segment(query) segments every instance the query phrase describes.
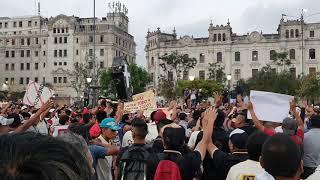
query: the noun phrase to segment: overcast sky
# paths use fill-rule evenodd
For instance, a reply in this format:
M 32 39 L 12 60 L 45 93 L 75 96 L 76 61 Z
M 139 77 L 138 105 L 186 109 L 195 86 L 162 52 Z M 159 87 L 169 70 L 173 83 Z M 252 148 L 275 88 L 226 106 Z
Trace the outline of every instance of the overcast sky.
M 129 10 L 128 16 L 130 21 L 129 28 L 130 33 L 134 36 L 137 44 L 137 64 L 146 66 L 144 51 L 146 33 L 148 28 L 152 31 L 159 27 L 166 32 L 172 32 L 173 27 L 176 27 L 178 36 L 188 35 L 196 37 L 207 37 L 210 20 L 215 24 L 226 24 L 229 18 L 234 33 L 241 34 L 245 34 L 252 31 L 262 31 L 265 33 L 275 33 L 282 14 L 287 14 L 293 16 L 299 17 L 302 8 L 307 9 L 306 16 L 312 14 L 320 12 L 320 0 L 122 0 L 121 2 L 125 3 Z M 83 17 L 89 17 L 93 15 L 93 0 L 40 0 L 41 4 L 41 15 L 46 17 L 55 16 L 59 14 L 73 15 Z M 1 6 L 0 16 L 14 16 L 35 15 L 35 0 L 0 0 L 0 8 Z M 108 9 L 108 1 L 104 0 L 96 0 L 96 4 L 97 8 L 96 13 L 98 17 L 106 16 Z M 320 22 L 320 15 L 316 15 L 305 20 L 312 22 Z

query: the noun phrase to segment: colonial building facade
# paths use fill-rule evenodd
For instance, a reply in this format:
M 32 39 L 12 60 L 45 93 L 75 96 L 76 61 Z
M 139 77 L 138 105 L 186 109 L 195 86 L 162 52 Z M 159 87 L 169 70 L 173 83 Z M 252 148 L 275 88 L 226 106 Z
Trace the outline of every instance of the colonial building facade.
M 197 63 L 196 67 L 188 72 L 184 72 L 179 76 L 188 79 L 188 75 L 197 78 L 207 79 L 208 75 L 209 63 L 217 63 L 225 68 L 225 73 L 232 76 L 231 82 L 235 83 L 240 79 L 247 79 L 253 76 L 264 66 L 269 65 L 276 71 L 282 70 L 274 64 L 272 59 L 275 52 L 287 52 L 292 64 L 287 69 L 295 76 L 302 74 L 306 74 L 313 73 L 319 70 L 320 58 L 320 23 L 308 23 L 298 20 L 285 20 L 281 18 L 276 34 L 265 34 L 256 31 L 242 35 L 238 35 L 232 31 L 232 28 L 229 22 L 225 25 L 216 25 L 210 24 L 208 31 L 209 36 L 205 38 L 195 38 L 188 35 L 178 38 L 175 29 L 172 34 L 162 33 L 160 29 L 153 32 L 148 32 L 146 38 L 147 42 L 145 47 L 148 70 L 152 75 L 154 82 L 154 86 L 158 86 L 158 78 L 161 74 L 176 77 L 172 72 L 164 72 L 160 66 L 161 60 L 159 59 L 162 55 L 176 51 L 181 54 L 186 54 L 197 59 Z
M 96 18 L 96 34 L 94 39 L 94 18 L 81 18 L 73 16 L 59 15 L 55 17 L 46 18 L 38 16 L 8 18 L 10 17 L 0 17 L 0 76 L 2 83 L 6 83 L 11 91 L 24 91 L 30 79 L 40 83 L 51 84 L 58 96 L 67 97 L 76 97 L 75 91 L 71 86 L 71 79 L 70 74 L 74 69 L 74 63 L 84 63 L 91 67 L 92 65 L 95 53 L 95 64 L 100 68 L 104 69 L 111 66 L 114 57 L 121 56 L 126 56 L 129 63 L 135 63 L 136 54 L 135 51 L 136 45 L 133 36 L 128 33 L 129 18 L 122 12 L 117 12 L 113 13 L 109 13 L 101 19 Z M 96 45 L 94 53 L 94 40 Z

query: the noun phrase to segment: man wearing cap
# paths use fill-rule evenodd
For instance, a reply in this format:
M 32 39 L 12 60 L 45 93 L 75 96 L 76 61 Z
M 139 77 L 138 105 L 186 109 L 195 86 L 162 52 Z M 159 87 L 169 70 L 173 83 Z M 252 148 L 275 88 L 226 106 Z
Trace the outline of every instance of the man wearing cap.
M 255 130 L 255 128 L 250 125 L 249 126 L 247 122 L 246 124 L 246 116 L 245 114 L 241 112 L 242 113 L 238 113 L 236 117 L 232 119 L 232 125 L 234 128 L 238 128 L 243 130 L 250 136 Z
M 207 151 L 209 152 L 213 166 L 209 167 L 208 166 L 205 168 L 211 168 L 206 170 L 207 171 L 211 171 L 215 172 L 209 177 L 203 177 L 203 179 L 225 180 L 230 169 L 233 165 L 237 164 L 246 160 L 249 158 L 246 148 L 246 144 L 248 137 L 247 133 L 241 129 L 235 129 L 230 133 L 229 138 L 229 147 L 231 154 L 226 153 L 216 147 L 216 145 L 214 145 L 211 139 L 207 147 Z
M 282 128 L 281 131 L 286 134 L 292 137 L 292 139 L 297 143 L 295 144 L 301 145 L 303 144 L 304 136 L 304 124 L 299 114 L 296 109 L 296 106 L 294 102 L 290 102 L 290 109 L 295 119 L 291 118 L 288 117 L 283 120 L 281 128 Z M 276 134 L 277 133 L 275 129 L 266 128 L 259 120 L 254 112 L 252 103 L 250 102 L 247 107 L 251 115 L 253 123 L 254 123 L 256 128 L 266 133 L 267 135 L 272 136 Z
M 304 152 L 303 156 L 304 170 L 303 175 L 302 173 L 301 178 L 305 179 L 310 175 L 315 172 L 315 171 L 320 164 L 320 159 L 319 155 L 320 149 L 320 115 L 312 115 L 309 120 L 311 129 L 305 134 L 305 137 L 303 145 Z
M 105 118 L 99 125 L 101 129 L 101 135 L 96 139 L 99 141 L 106 147 L 112 147 L 113 143 L 113 141 L 116 137 L 117 136 L 117 132 L 120 128 L 116 122 L 114 118 Z M 99 180 L 112 179 L 112 172 L 113 166 L 112 168 L 113 163 L 113 161 L 112 163 L 113 157 L 111 156 L 105 156 L 105 158 L 103 159 L 98 159 L 98 161 L 96 169 L 97 175 Z

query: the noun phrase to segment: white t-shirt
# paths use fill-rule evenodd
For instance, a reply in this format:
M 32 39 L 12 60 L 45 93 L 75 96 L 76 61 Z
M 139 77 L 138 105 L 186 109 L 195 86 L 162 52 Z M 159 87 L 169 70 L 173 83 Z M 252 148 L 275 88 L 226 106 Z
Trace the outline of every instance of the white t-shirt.
M 56 137 L 61 134 L 68 132 L 68 126 L 70 125 L 58 125 L 60 126 L 55 126 L 53 127 L 54 131 L 53 129 L 53 135 L 51 136 Z
M 105 156 L 105 158 L 98 159 L 96 169 L 97 175 L 99 180 L 112 180 L 112 168 L 113 156 Z M 102 143 L 106 144 L 110 144 L 112 143 L 107 141 L 100 135 L 98 138 Z
M 150 143 L 153 140 L 157 138 L 158 134 L 157 127 L 155 123 L 150 123 L 146 124 L 148 125 L 148 133 L 145 139 L 146 141 L 146 143 Z M 128 131 L 124 134 L 122 142 L 121 147 L 124 147 L 129 146 L 133 144 L 132 131 Z
M 261 172 L 263 173 L 258 174 L 255 178 L 255 180 L 275 180 L 274 177 L 265 171 Z
M 261 166 L 259 162 L 251 160 L 246 160 L 246 161 L 239 163 L 231 167 L 227 176 L 226 180 L 241 180 L 248 179 L 248 178 L 252 179 L 258 175 L 264 172 L 264 170 Z
M 44 135 L 48 135 L 48 127 L 46 122 L 44 121 L 46 120 L 43 120 L 39 122 L 36 126 L 37 131 L 42 134 Z
M 194 131 L 193 133 L 192 131 L 190 138 L 188 142 L 188 147 L 192 150 L 194 150 L 196 141 L 197 139 L 197 137 L 200 131 Z

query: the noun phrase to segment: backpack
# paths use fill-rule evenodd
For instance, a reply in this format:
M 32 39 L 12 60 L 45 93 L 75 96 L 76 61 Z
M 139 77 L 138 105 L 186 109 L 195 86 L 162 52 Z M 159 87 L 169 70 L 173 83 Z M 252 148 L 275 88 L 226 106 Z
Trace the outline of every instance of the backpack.
M 145 180 L 146 178 L 146 162 L 150 154 L 146 147 L 142 146 L 138 146 L 132 145 L 134 146 L 129 147 L 122 155 L 119 162 L 119 174 L 118 179 L 121 180 Z
M 183 157 L 180 152 L 176 151 L 171 151 L 165 150 L 164 153 L 157 154 L 158 157 L 160 161 L 158 165 L 154 176 L 154 180 L 182 180 L 182 177 L 180 171 L 179 164 L 182 162 L 183 158 Z M 173 158 L 169 153 L 176 155 L 179 155 L 175 157 L 177 158 Z

